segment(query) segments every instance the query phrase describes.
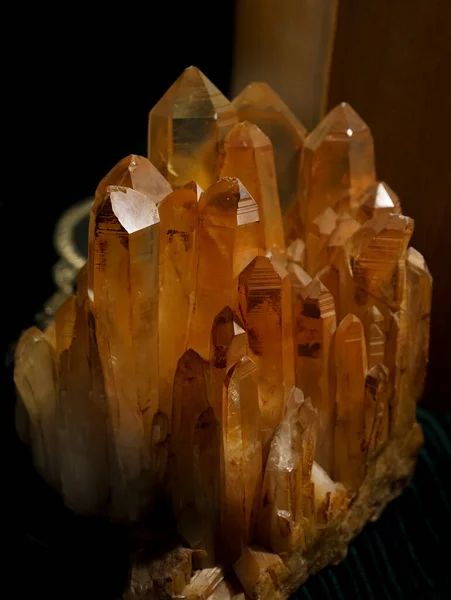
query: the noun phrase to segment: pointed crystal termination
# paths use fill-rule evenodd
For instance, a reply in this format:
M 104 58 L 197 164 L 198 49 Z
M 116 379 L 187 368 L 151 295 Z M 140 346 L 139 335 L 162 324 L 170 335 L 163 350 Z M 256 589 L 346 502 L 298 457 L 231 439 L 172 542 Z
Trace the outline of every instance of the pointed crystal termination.
M 249 358 L 245 356 L 231 368 L 224 383 L 223 393 L 222 444 L 223 465 L 221 469 L 222 543 L 225 554 L 224 558 L 227 563 L 233 563 L 240 555 L 242 546 L 250 542 L 253 511 L 257 503 L 261 485 L 262 461 L 262 450 L 260 436 L 260 415 L 255 363 Z
M 264 241 L 264 249 L 269 250 L 273 248 L 284 250 L 285 245 L 281 211 L 276 178 L 273 149 L 270 139 L 255 125 L 248 122 L 243 122 L 235 125 L 225 138 L 222 153 L 221 177 L 230 176 L 238 177 L 255 200 L 259 209 L 260 219 L 261 237 Z
M 201 197 L 199 204 L 200 218 L 198 240 L 199 259 L 196 284 L 196 299 L 194 311 L 191 317 L 188 344 L 205 359 L 209 358 L 210 335 L 214 318 L 226 305 L 235 308 L 237 299 L 237 276 L 259 252 L 260 244 L 258 227 L 259 215 L 257 204 L 239 180 L 234 178 L 224 178 L 209 188 Z
M 137 155 L 132 154 L 125 157 L 116 164 L 105 176 L 100 182 L 96 190 L 94 203 L 91 210 L 91 214 L 89 222 L 89 248 L 88 253 L 92 258 L 94 255 L 94 250 L 93 245 L 95 237 L 95 218 L 98 205 L 104 202 L 107 192 L 108 186 L 116 186 L 129 188 L 145 195 L 156 205 L 158 206 L 165 197 L 172 192 L 172 188 L 165 178 L 160 174 L 158 170 L 147 158 Z M 87 275 L 88 279 L 87 284 L 90 289 L 93 290 L 93 269 L 91 264 L 87 270 Z
M 322 268 L 329 264 L 328 242 L 337 225 L 337 215 L 334 210 L 330 208 L 326 208 L 307 228 L 306 241 L 306 268 L 309 273 L 315 274 Z
M 15 359 L 14 380 L 20 399 L 26 411 L 29 430 L 28 435 L 31 443 L 35 468 L 44 479 L 56 489 L 60 489 L 60 483 L 57 442 L 57 431 L 59 425 L 57 419 L 58 383 L 56 353 L 41 331 L 34 326 L 23 333 L 17 345 Z
M 366 456 L 366 417 L 365 394 L 365 376 L 367 369 L 367 362 L 363 326 L 359 319 L 352 314 L 348 314 L 341 322 L 336 331 L 335 344 L 336 386 L 336 411 L 334 467 L 334 479 L 344 484 L 346 488 L 353 490 L 358 489 L 365 474 Z
M 367 308 L 364 315 L 363 320 L 366 344 L 367 349 L 368 367 L 370 369 L 379 363 L 384 363 L 385 351 L 385 342 L 386 338 L 385 333 L 385 320 L 383 316 L 376 306 L 372 305 Z
M 265 83 L 255 82 L 248 86 L 233 100 L 233 104 L 237 110 L 240 121 L 248 121 L 258 126 L 270 139 L 274 148 L 275 162 L 281 207 L 283 214 L 296 200 L 296 191 L 298 183 L 298 176 L 299 164 L 306 131 L 304 127 L 273 89 Z
M 63 351 L 68 349 L 72 341 L 74 327 L 76 315 L 76 308 L 77 300 L 75 296 L 69 296 L 56 312 L 55 317 L 56 350 L 57 356 L 61 355 Z
M 367 220 L 375 218 L 379 215 L 389 213 L 402 214 L 402 209 L 399 197 L 385 182 L 376 182 L 352 198 L 351 199 L 351 209 L 359 221 L 363 223 Z
M 370 456 L 375 454 L 389 439 L 389 408 L 390 388 L 389 371 L 384 365 L 380 363 L 373 366 L 369 371 L 365 380 L 365 402 L 367 411 L 366 422 L 366 436 L 369 454 Z
M 413 231 L 413 220 L 406 216 L 389 213 L 381 215 L 367 222 L 348 239 L 345 248 L 350 271 L 355 285 L 344 277 L 340 282 L 340 289 L 345 288 L 342 295 L 344 299 L 342 308 L 346 310 L 353 309 L 357 306 L 357 311 L 360 316 L 367 305 L 368 294 L 392 310 L 398 310 L 401 306 L 405 282 L 405 261 L 407 246 Z
M 244 356 L 248 355 L 248 338 L 243 325 L 238 317 L 229 307 L 226 307 L 215 317 L 212 328 L 210 352 L 210 387 L 209 391 L 210 399 L 210 404 L 214 409 L 216 417 L 220 423 L 222 419 L 222 392 L 224 380 L 228 371 L 234 365 Z
M 219 470 L 219 438 L 216 421 L 209 408 L 207 394 L 207 380 L 208 372 L 207 365 L 197 353 L 190 349 L 179 359 L 174 381 L 173 418 L 171 449 L 173 460 L 171 472 L 171 488 L 173 507 L 179 533 L 186 538 L 188 542 L 209 551 L 209 559 L 214 561 L 213 546 L 214 541 L 218 483 L 214 478 Z M 210 485 L 211 497 L 207 496 L 207 485 Z M 200 485 L 200 490 L 193 485 L 193 481 Z M 212 468 L 212 472 L 207 472 L 206 468 Z M 197 537 L 193 540 L 193 529 Z M 211 444 L 206 454 L 208 444 Z
M 301 169 L 300 205 L 302 226 L 304 231 L 313 220 L 328 207 L 337 210 L 347 206 L 349 197 L 359 192 L 375 181 L 374 150 L 372 136 L 367 125 L 348 104 L 342 103 L 331 110 L 305 140 Z
M 160 174 L 158 170 L 147 158 L 134 154 L 130 154 L 118 162 L 107 174 L 100 182 L 96 190 L 95 199 L 95 206 L 104 200 L 108 186 L 117 186 L 130 188 L 147 196 L 158 206 L 165 196 L 172 192 L 172 188 L 166 179 Z
M 178 361 L 187 348 L 189 321 L 194 308 L 196 279 L 198 262 L 197 233 L 198 229 L 198 204 L 196 191 L 188 188 L 180 188 L 167 196 L 158 207 L 160 219 L 159 277 L 159 366 L 160 390 L 159 407 L 168 417 L 170 425 L 172 409 L 173 380 Z
M 263 531 L 261 542 L 276 553 L 291 552 L 305 545 L 306 538 L 314 524 L 314 507 L 313 488 L 311 484 L 311 473 L 315 449 L 317 412 L 312 408 L 309 399 L 305 400 L 301 390 L 293 388 L 287 403 L 286 412 L 272 440 L 263 481 L 259 522 Z
M 299 388 L 302 384 L 304 394 L 312 399 L 313 403 L 319 414 L 318 439 L 316 449 L 316 461 L 329 473 L 333 473 L 333 465 L 335 414 L 334 386 L 329 371 L 330 356 L 333 335 L 336 327 L 336 317 L 334 303 L 332 296 L 325 286 L 316 278 L 300 292 L 302 300 L 302 309 L 296 321 L 296 384 Z
M 107 408 L 99 357 L 95 336 L 93 318 L 91 314 L 87 295 L 80 289 L 77 296 L 78 307 L 74 308 L 75 316 L 71 344 L 60 354 L 59 387 L 59 407 L 60 413 L 59 442 L 58 446 L 61 480 L 61 489 L 66 505 L 76 512 L 89 514 L 103 511 L 106 507 L 110 491 L 108 461 L 107 418 Z
M 94 236 L 90 246 L 89 263 L 91 286 L 92 306 L 96 324 L 96 335 L 103 372 L 111 422 L 111 450 L 116 462 L 111 467 L 113 511 L 118 518 L 136 518 L 144 504 L 150 500 L 151 478 L 149 474 L 150 444 L 153 418 L 158 409 L 158 297 L 155 293 L 158 283 L 159 218 L 156 206 L 147 196 L 131 189 L 111 186 L 102 202 L 96 206 L 91 216 L 94 222 L 91 230 Z
M 387 184 L 383 182 L 377 182 L 372 184 L 364 190 L 351 198 L 351 212 L 361 224 L 382 214 L 390 214 L 388 213 L 402 214 L 401 206 L 399 198 Z
M 153 108 L 149 115 L 148 140 L 148 157 L 161 173 L 173 186 L 178 187 L 191 180 L 196 180 L 204 190 L 217 180 L 219 164 L 218 150 L 221 142 L 229 130 L 237 121 L 236 109 L 230 103 L 203 73 L 194 67 L 188 67 Z
M 291 387 L 294 383 L 294 341 L 290 275 L 278 261 L 264 256 L 257 256 L 241 274 L 239 280 L 239 308 L 248 335 L 250 356 L 256 362 L 258 373 L 258 384 L 265 450 L 268 441 L 280 422 L 284 400 L 284 385 Z

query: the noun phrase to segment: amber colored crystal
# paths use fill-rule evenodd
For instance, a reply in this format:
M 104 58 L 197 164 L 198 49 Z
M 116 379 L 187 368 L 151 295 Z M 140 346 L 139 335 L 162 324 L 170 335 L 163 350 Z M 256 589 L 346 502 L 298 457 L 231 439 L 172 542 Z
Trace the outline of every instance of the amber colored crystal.
M 159 277 L 159 370 L 160 386 L 159 406 L 171 423 L 173 380 L 178 360 L 187 348 L 189 323 L 194 308 L 198 259 L 197 237 L 198 233 L 198 204 L 196 191 L 189 188 L 181 188 L 166 196 L 158 208 L 160 219 Z
M 346 490 L 342 484 L 334 482 L 325 470 L 317 463 L 313 462 L 311 473 L 311 477 L 314 493 L 315 520 L 320 527 L 326 525 L 337 518 L 348 507 L 348 498 Z
M 316 460 L 329 474 L 333 473 L 333 446 L 335 422 L 334 387 L 329 370 L 330 356 L 332 348 L 332 341 L 336 326 L 336 317 L 334 303 L 332 296 L 325 286 L 316 278 L 300 292 L 302 300 L 302 309 L 296 320 L 295 331 L 296 357 L 296 385 L 302 388 L 305 395 L 311 398 L 313 403 L 319 414 L 318 439 L 316 450 Z
M 277 179 L 282 212 L 286 211 L 295 200 L 298 178 L 299 163 L 306 134 L 306 129 L 278 95 L 268 84 L 261 82 L 254 82 L 248 86 L 233 100 L 233 104 L 237 110 L 240 121 L 248 121 L 258 126 L 270 139 L 274 148 Z
M 94 333 L 94 327 L 87 296 L 76 310 L 71 343 L 60 355 L 59 374 L 59 409 L 60 415 L 58 433 L 59 441 L 58 446 L 61 483 L 61 491 L 67 505 L 78 513 L 91 513 L 102 512 L 107 504 L 110 492 L 109 470 L 108 465 L 107 409 L 97 345 Z
M 59 356 L 63 351 L 68 349 L 72 341 L 74 327 L 76 315 L 76 309 L 77 299 L 74 295 L 68 297 L 55 313 L 55 324 L 56 346 L 57 355 Z
M 158 410 L 158 295 L 154 293 L 158 286 L 159 218 L 156 206 L 147 196 L 131 189 L 112 186 L 108 188 L 106 198 L 96 206 L 92 216 L 94 241 L 91 245 L 89 260 L 92 271 L 92 301 L 96 327 L 96 336 L 103 372 L 111 422 L 110 443 L 115 449 L 115 465 L 113 469 L 112 502 L 118 515 L 131 511 L 128 516 L 133 518 L 148 499 L 148 488 L 151 484 L 149 473 L 150 434 L 154 415 Z
M 391 401 L 391 426 L 394 433 L 400 435 L 406 432 L 415 420 L 415 414 L 416 402 L 421 398 L 428 359 L 430 311 L 431 307 L 432 279 L 422 255 L 413 248 L 408 249 L 405 263 L 406 269 L 405 290 L 402 307 L 392 318 L 392 329 L 389 333 L 389 338 L 387 346 L 388 360 L 387 366 L 390 366 L 394 388 Z
M 300 266 L 300 267 L 304 267 L 305 259 L 305 244 L 301 239 L 296 239 L 287 247 L 286 254 L 286 258 L 288 262 L 294 263 Z
M 171 185 L 178 187 L 193 179 L 204 189 L 216 181 L 218 174 L 219 163 L 218 148 L 224 137 L 237 120 L 236 110 L 231 104 L 202 72 L 195 67 L 188 67 L 152 109 L 149 115 L 148 142 L 148 158 L 168 181 Z
M 384 362 L 385 352 L 385 342 L 386 338 L 384 328 L 385 330 L 385 319 L 377 307 L 373 305 L 367 308 L 363 317 L 363 321 L 367 351 L 368 367 L 370 369 L 377 364 Z
M 234 178 L 223 178 L 202 194 L 199 204 L 200 219 L 198 237 L 199 260 L 197 273 L 195 306 L 191 317 L 188 344 L 205 359 L 209 358 L 210 335 L 214 317 L 226 306 L 235 307 L 237 294 L 237 276 L 258 253 L 261 246 L 258 227 L 259 215 L 257 204 L 239 180 Z
M 312 408 L 310 400 L 305 400 L 301 390 L 294 388 L 290 393 L 287 403 L 285 414 L 280 423 L 272 440 L 263 481 L 260 518 L 262 534 L 261 541 L 275 552 L 289 552 L 305 545 L 306 527 L 311 527 L 312 523 L 309 519 L 314 519 L 313 488 L 311 484 L 311 473 L 315 448 L 317 412 Z
M 402 213 L 400 202 L 398 197 L 386 183 L 382 182 L 378 182 L 372 184 L 361 192 L 351 198 L 351 209 L 357 220 L 362 223 L 381 214 L 385 214 L 394 213 L 398 214 Z
M 330 208 L 326 208 L 322 213 L 318 215 L 308 227 L 306 235 L 306 268 L 309 273 L 315 274 L 323 267 L 329 264 L 329 253 L 328 244 L 330 237 L 335 230 L 337 225 L 337 215 L 334 210 Z
M 160 203 L 167 194 L 171 193 L 172 189 L 167 180 L 161 175 L 156 167 L 146 158 L 135 154 L 131 154 L 119 161 L 107 174 L 101 181 L 96 189 L 95 200 L 95 206 L 104 200 L 108 186 L 117 186 L 130 188 L 147 196 L 157 205 Z
M 15 360 L 14 379 L 19 395 L 27 413 L 28 437 L 32 446 L 34 464 L 37 471 L 46 479 L 48 483 L 56 488 L 60 488 L 60 481 L 58 455 L 58 423 L 57 419 L 58 409 L 58 393 L 57 360 L 55 351 L 40 330 L 32 326 L 23 333 L 16 348 Z
M 344 267 L 343 263 L 345 259 L 345 245 L 354 233 L 360 229 L 359 223 L 355 220 L 351 218 L 342 218 L 337 222 L 337 226 L 331 234 L 327 244 L 328 256 L 328 260 L 326 264 L 320 265 L 323 267 L 330 263 L 339 271 Z
M 214 409 L 217 418 L 221 423 L 222 417 L 222 389 L 225 377 L 230 368 L 234 365 L 244 356 L 248 354 L 248 337 L 243 325 L 238 317 L 229 307 L 225 307 L 215 318 L 213 322 L 211 337 L 210 356 L 210 404 Z
M 219 472 L 219 436 L 214 415 L 210 415 L 207 393 L 208 370 L 206 362 L 190 348 L 183 355 L 178 362 L 174 380 L 173 417 L 171 452 L 173 458 L 171 466 L 171 489 L 174 514 L 178 524 L 178 531 L 192 544 L 196 541 L 196 546 L 208 550 L 214 563 L 213 550 L 219 483 L 213 476 Z M 192 539 L 193 529 L 197 539 Z M 207 485 L 212 486 L 208 495 Z M 193 485 L 194 480 L 198 485 Z
M 241 274 L 239 280 L 239 308 L 249 339 L 249 354 L 256 363 L 258 371 L 258 384 L 265 444 L 280 421 L 284 395 L 284 385 L 291 387 L 294 383 L 294 347 L 291 290 L 291 277 L 278 260 L 263 256 L 257 256 Z
M 237 177 L 241 181 L 257 203 L 259 209 L 260 219 L 261 237 L 264 241 L 264 249 L 269 250 L 273 248 L 281 249 L 285 248 L 283 225 L 276 178 L 273 149 L 270 139 L 255 125 L 248 122 L 235 124 L 225 139 L 222 152 L 222 162 L 220 172 L 221 177 L 230 176 Z
M 386 443 L 389 437 L 389 408 L 390 390 L 389 371 L 383 364 L 379 363 L 369 369 L 365 382 L 365 401 L 367 413 L 366 422 L 366 437 L 368 448 L 371 453 L 375 453 L 382 446 Z
M 429 353 L 429 339 L 432 286 L 432 278 L 424 258 L 415 248 L 408 248 L 406 256 L 406 297 L 405 308 L 408 319 L 408 328 L 410 339 L 408 369 L 407 379 L 410 384 L 411 393 L 414 399 L 419 399 L 423 392 Z
M 344 277 L 339 286 L 347 288 L 343 295 L 347 302 L 343 306 L 344 310 L 353 310 L 356 303 L 362 310 L 368 303 L 368 296 L 372 296 L 393 310 L 399 310 L 403 297 L 405 273 L 405 258 L 408 243 L 413 232 L 413 220 L 406 216 L 390 213 L 380 215 L 362 225 L 347 241 L 345 248 L 355 287 Z
M 305 140 L 301 169 L 300 205 L 302 226 L 305 232 L 311 222 L 327 208 L 346 207 L 349 197 L 359 192 L 375 181 L 374 152 L 372 136 L 367 125 L 348 104 L 342 103 L 331 110 Z
M 365 377 L 367 369 L 367 360 L 363 327 L 361 321 L 352 314 L 348 314 L 341 322 L 337 328 L 335 338 L 336 394 L 336 414 L 334 466 L 334 479 L 342 483 L 348 488 L 354 490 L 358 488 L 365 474 L 366 454 L 365 450 L 366 442 Z
M 245 356 L 230 369 L 224 382 L 223 395 L 222 436 L 222 452 L 223 460 L 221 488 L 222 526 L 222 536 L 225 555 L 230 562 L 239 558 L 243 544 L 249 543 L 251 535 L 252 515 L 260 491 L 262 471 L 262 450 L 260 438 L 260 415 L 255 363 L 248 357 Z

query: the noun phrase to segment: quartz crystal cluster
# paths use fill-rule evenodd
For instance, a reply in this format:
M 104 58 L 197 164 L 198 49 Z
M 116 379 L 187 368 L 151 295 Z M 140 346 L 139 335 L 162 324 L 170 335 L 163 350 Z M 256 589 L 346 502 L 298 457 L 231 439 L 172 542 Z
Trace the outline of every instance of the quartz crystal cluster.
M 422 255 L 408 246 L 414 221 L 403 214 L 397 194 L 376 178 L 373 141 L 369 128 L 348 104 L 337 105 L 309 134 L 272 89 L 264 83 L 252 83 L 230 103 L 197 68 L 188 68 L 149 113 L 148 158 L 132 155 L 121 160 L 99 183 L 90 215 L 88 263 L 79 272 L 76 295 L 67 299 L 46 332 L 33 327 L 23 334 L 17 346 L 15 376 L 21 437 L 30 443 L 36 470 L 61 493 L 67 506 L 77 513 L 100 514 L 129 523 L 157 510 L 162 500 L 170 509 L 180 545 L 159 560 L 137 568 L 128 597 L 211 599 L 284 598 L 313 571 L 343 555 L 350 538 L 394 496 L 411 472 L 422 437 L 415 420 L 415 405 L 422 392 L 428 353 L 431 277 Z

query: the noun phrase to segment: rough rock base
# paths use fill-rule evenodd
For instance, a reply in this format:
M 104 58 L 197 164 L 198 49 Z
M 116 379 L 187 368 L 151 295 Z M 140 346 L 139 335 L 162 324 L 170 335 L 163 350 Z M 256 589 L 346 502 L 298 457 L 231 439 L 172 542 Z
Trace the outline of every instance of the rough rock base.
M 184 593 L 192 571 L 192 563 L 193 551 L 179 547 L 172 549 L 157 560 L 144 563 L 141 557 L 134 557 L 129 588 L 124 596 L 124 600 L 167 600 L 173 598 L 184 600 L 237 600 L 248 598 L 255 600 L 285 600 L 312 575 L 328 565 L 338 563 L 346 557 L 348 544 L 363 528 L 367 522 L 377 520 L 389 502 L 399 496 L 412 476 L 418 453 L 423 443 L 423 436 L 420 426 L 416 423 L 404 437 L 390 440 L 381 452 L 370 461 L 365 479 L 341 523 L 328 526 L 315 543 L 304 552 L 298 551 L 282 557 L 280 562 L 261 571 L 256 579 L 250 583 L 246 582 L 247 597 L 239 588 L 233 575 L 229 584 L 221 582 L 212 594 L 194 596 Z

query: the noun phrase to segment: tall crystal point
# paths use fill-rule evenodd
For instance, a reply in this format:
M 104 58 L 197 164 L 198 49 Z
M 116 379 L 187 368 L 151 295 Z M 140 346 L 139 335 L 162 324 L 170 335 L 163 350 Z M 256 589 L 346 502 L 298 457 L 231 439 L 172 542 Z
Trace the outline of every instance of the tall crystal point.
M 264 241 L 264 250 L 270 250 L 274 248 L 283 249 L 285 244 L 281 212 L 275 170 L 273 149 L 270 139 L 256 126 L 246 121 L 235 125 L 224 140 L 221 170 L 221 176 L 234 176 L 241 180 L 258 205 L 260 218 L 261 237 Z
M 342 103 L 331 110 L 305 140 L 301 169 L 300 205 L 302 226 L 305 231 L 315 218 L 327 208 L 333 208 L 337 212 L 348 206 L 350 197 L 362 190 L 375 181 L 374 150 L 372 136 L 367 125 L 348 104 Z
M 298 179 L 299 165 L 304 139 L 307 133 L 305 128 L 274 90 L 268 84 L 261 82 L 254 82 L 245 88 L 233 101 L 233 105 L 237 109 L 239 121 L 248 121 L 258 126 L 271 141 L 274 149 L 277 179 L 282 212 L 286 212 L 290 205 L 295 202 Z
M 195 67 L 188 67 L 152 109 L 149 115 L 148 140 L 148 157 L 161 173 L 173 186 L 178 187 L 194 179 L 204 189 L 216 181 L 218 174 L 218 154 L 219 146 L 227 132 L 237 121 L 236 110 L 230 103 L 202 72 Z
M 129 188 L 108 187 L 104 200 L 95 207 L 93 228 L 94 240 L 90 246 L 89 266 L 92 280 L 92 307 L 96 324 L 96 335 L 105 383 L 105 389 L 109 407 L 112 464 L 112 501 L 119 516 L 135 517 L 149 499 L 150 435 L 153 417 L 158 410 L 158 296 L 155 292 L 158 288 L 159 217 L 155 204 L 146 196 Z

